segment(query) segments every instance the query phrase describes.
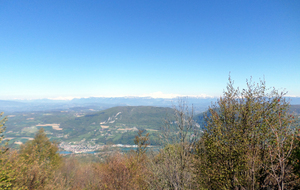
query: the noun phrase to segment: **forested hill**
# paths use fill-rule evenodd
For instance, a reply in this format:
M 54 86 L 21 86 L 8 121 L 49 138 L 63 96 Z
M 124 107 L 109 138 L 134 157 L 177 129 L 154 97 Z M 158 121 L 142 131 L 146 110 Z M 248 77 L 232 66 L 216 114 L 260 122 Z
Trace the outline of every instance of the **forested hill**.
M 61 126 L 64 128 L 78 128 L 85 127 L 96 124 L 99 125 L 99 124 L 113 126 L 120 126 L 124 124 L 126 125 L 133 126 L 133 125 L 140 128 L 146 128 L 159 129 L 163 122 L 163 119 L 167 117 L 173 117 L 173 113 L 174 113 L 173 109 L 169 108 L 160 107 L 144 106 L 120 106 L 111 108 L 91 114 L 88 114 L 84 116 L 80 117 L 64 122 Z
M 78 138 L 78 140 L 85 138 L 86 140 L 93 139 L 97 139 L 97 141 L 105 142 L 109 141 L 115 143 L 128 143 L 132 144 L 134 140 L 132 140 L 137 133 L 137 129 L 144 129 L 149 132 L 154 133 L 158 131 L 164 124 L 164 119 L 173 117 L 174 113 L 173 109 L 169 108 L 160 107 L 144 106 L 127 106 L 121 107 L 117 107 L 111 108 L 91 114 L 80 116 L 76 118 L 71 119 L 61 123 L 61 127 L 68 133 L 69 139 Z

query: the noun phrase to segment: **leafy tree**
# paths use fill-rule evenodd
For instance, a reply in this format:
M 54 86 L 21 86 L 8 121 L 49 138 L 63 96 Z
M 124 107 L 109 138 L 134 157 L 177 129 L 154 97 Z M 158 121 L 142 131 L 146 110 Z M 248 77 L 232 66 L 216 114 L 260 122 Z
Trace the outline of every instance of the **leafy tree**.
M 10 189 L 12 186 L 15 179 L 15 172 L 11 171 L 13 170 L 12 163 L 9 162 L 9 156 L 8 156 L 6 151 L 4 151 L 4 147 L 0 147 L 0 188 L 3 189 Z M 6 117 L 5 117 L 0 120 L 0 142 L 1 144 L 4 137 L 3 133 L 5 130 L 5 129 L 4 125 L 7 119 Z M 2 111 L 0 114 L 0 118 L 2 117 L 3 113 Z
M 223 96 L 213 105 L 209 109 L 209 115 L 206 116 L 206 124 L 203 136 L 198 145 L 198 182 L 204 187 L 210 189 L 259 189 L 270 188 L 284 189 L 284 184 L 288 182 L 291 178 L 288 174 L 291 166 L 288 166 L 288 159 L 294 146 L 293 141 L 295 134 L 292 128 L 293 120 L 288 111 L 289 107 L 289 103 L 284 100 L 284 92 L 279 93 L 276 89 L 272 89 L 268 94 L 264 80 L 257 84 L 247 81 L 247 89 L 240 90 L 233 87 L 233 81 L 229 78 L 229 82 Z
M 26 163 L 26 169 L 22 171 L 24 174 L 22 179 L 19 180 L 23 183 L 23 186 L 29 189 L 42 189 L 51 182 L 54 176 L 55 169 L 59 167 L 62 161 L 62 159 L 58 152 L 58 148 L 57 143 L 50 141 L 47 137 L 42 127 L 36 134 L 34 140 L 28 141 L 23 145 L 21 146 L 20 155 L 24 160 L 25 165 Z
M 18 151 L 12 150 L 10 150 L 0 155 L 0 189 L 26 189 L 23 184 L 24 172 L 27 168 L 26 164 L 24 163 L 24 159 L 21 158 L 17 152 Z
M 8 144 L 4 144 L 4 146 L 0 147 L 0 189 L 25 189 L 20 181 L 23 177 L 23 171 L 26 170 L 26 167 L 23 161 L 24 161 L 15 150 L 10 150 L 5 146 Z M 4 125 L 7 119 L 6 117 L 5 117 L 0 120 L 0 134 L 2 134 L 3 133 L 5 129 Z M 1 135 L 0 138 L 0 143 L 1 143 L 3 139 L 3 135 Z M 0 119 L 3 114 L 2 113 L 4 112 L 0 113 Z
M 5 127 L 4 127 L 6 120 L 7 122 L 7 117 L 5 117 L 1 119 L 0 122 L 0 142 L 1 144 L 4 137 L 3 132 L 5 131 Z M 0 119 L 4 113 L 2 111 L 0 114 Z
M 33 159 L 36 159 L 40 161 L 45 161 L 50 165 L 56 167 L 61 163 L 62 159 L 58 152 L 58 144 L 55 142 L 51 142 L 48 137 L 47 137 L 43 128 L 41 128 L 36 134 L 33 141 L 27 141 L 23 146 L 22 144 L 20 154 L 26 159 L 27 159 L 31 158 L 33 154 L 36 157 Z

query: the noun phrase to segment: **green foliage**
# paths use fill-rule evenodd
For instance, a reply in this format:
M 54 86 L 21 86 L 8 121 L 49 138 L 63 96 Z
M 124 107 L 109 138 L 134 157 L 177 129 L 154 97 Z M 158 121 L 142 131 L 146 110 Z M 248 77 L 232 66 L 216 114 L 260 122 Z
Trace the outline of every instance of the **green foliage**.
M 61 156 L 57 153 L 58 149 L 57 144 L 50 141 L 45 134 L 43 129 L 40 129 L 35 136 L 34 140 L 28 141 L 23 145 L 21 147 L 20 154 L 18 157 L 23 166 L 22 170 L 19 172 L 23 175 L 17 179 L 16 184 L 17 184 L 28 189 L 44 189 L 51 181 L 54 177 L 54 173 L 57 168 L 61 165 L 62 160 Z
M 0 143 L 1 143 L 4 137 L 3 133 L 5 130 L 5 129 L 4 125 L 7 120 L 7 117 L 5 117 L 1 119 L 0 122 Z M 2 117 L 3 113 L 2 111 L 0 114 L 0 119 Z
M 6 151 L 3 151 L 3 147 L 0 147 L 0 188 L 3 189 L 11 189 L 11 188 L 15 179 L 15 172 L 12 165 L 9 161 L 8 155 Z M 2 135 L 5 130 L 5 129 L 4 125 L 7 119 L 6 117 L 5 117 L 0 120 L 0 144 L 5 136 Z M 0 118 L 2 117 L 3 113 L 4 112 L 0 113 Z
M 24 176 L 23 170 L 24 171 L 26 170 L 26 166 L 23 161 L 25 161 L 23 159 L 19 157 L 18 153 L 15 151 L 8 151 L 0 155 L 0 189 L 27 189 L 23 184 L 22 180 Z
M 251 82 L 247 82 L 247 88 L 241 92 L 233 87 L 233 83 L 229 77 L 229 83 L 223 97 L 220 98 L 216 104 L 209 108 L 209 115 L 206 116 L 206 127 L 198 148 L 198 182 L 206 188 L 211 189 L 259 189 L 268 187 L 277 188 L 277 184 L 287 183 L 289 179 L 288 171 L 289 167 L 287 161 L 294 146 L 293 142 L 294 134 L 291 126 L 293 120 L 289 113 L 289 105 L 284 98 L 285 93 L 279 93 L 274 89 L 268 94 L 264 80 L 256 85 Z
M 32 157 L 32 155 L 35 155 L 34 160 L 39 160 L 39 162 L 45 161 L 50 165 L 56 167 L 60 166 L 61 161 L 61 157 L 58 152 L 58 144 L 55 142 L 51 142 L 47 136 L 46 135 L 43 128 L 41 128 L 36 134 L 34 140 L 30 141 L 27 141 L 25 144 L 21 146 L 20 154 L 26 159 L 28 159 Z

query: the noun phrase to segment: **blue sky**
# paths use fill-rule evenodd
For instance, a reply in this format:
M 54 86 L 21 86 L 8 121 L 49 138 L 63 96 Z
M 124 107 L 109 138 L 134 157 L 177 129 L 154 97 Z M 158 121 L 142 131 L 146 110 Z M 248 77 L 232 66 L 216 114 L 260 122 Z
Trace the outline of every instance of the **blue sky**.
M 229 73 L 237 86 L 243 88 L 247 79 L 252 76 L 255 82 L 264 77 L 268 87 L 274 87 L 287 90 L 289 95 L 300 96 L 300 1 L 254 1 L 212 1 L 140 0 L 136 1 L 130 0 L 107 1 L 93 0 L 88 1 L 82 0 L 46 1 L 0 0 L 0 70 L 1 74 L 0 99 L 23 99 L 71 97 L 108 96 L 137 96 L 153 94 L 205 95 L 212 96 L 221 96 L 226 86 Z

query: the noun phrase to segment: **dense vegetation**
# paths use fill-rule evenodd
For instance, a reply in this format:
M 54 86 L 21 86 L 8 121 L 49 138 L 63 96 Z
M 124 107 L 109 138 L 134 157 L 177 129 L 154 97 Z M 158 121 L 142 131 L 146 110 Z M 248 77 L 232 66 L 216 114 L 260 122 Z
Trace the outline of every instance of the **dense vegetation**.
M 157 152 L 146 151 L 149 144 L 149 133 L 140 129 L 132 140 L 138 146 L 137 150 L 126 153 L 115 151 L 109 151 L 98 161 L 83 162 L 75 157 L 61 157 L 57 152 L 57 143 L 49 141 L 43 129 L 39 130 L 34 139 L 22 145 L 19 152 L 9 149 L 3 144 L 0 155 L 0 189 L 248 189 L 300 189 L 300 166 L 299 115 L 290 112 L 290 104 L 284 100 L 285 92 L 279 92 L 275 89 L 268 91 L 263 80 L 258 84 L 247 82 L 247 89 L 240 90 L 233 87 L 233 83 L 230 78 L 227 89 L 217 103 L 211 106 L 206 114 L 198 115 L 196 119 L 205 119 L 200 128 L 193 118 L 193 112 L 184 101 L 179 101 L 177 106 L 173 110 L 171 120 L 166 120 L 159 136 L 163 147 Z M 79 118 L 82 124 L 90 122 L 105 122 L 101 120 L 89 121 L 88 118 L 97 118 L 102 116 L 101 112 L 94 115 Z M 0 122 L 0 133 L 4 131 L 5 116 Z M 124 108 L 123 113 L 130 113 L 130 108 Z M 140 115 L 136 114 L 131 116 L 132 120 Z M 118 121 L 114 119 L 116 126 Z

